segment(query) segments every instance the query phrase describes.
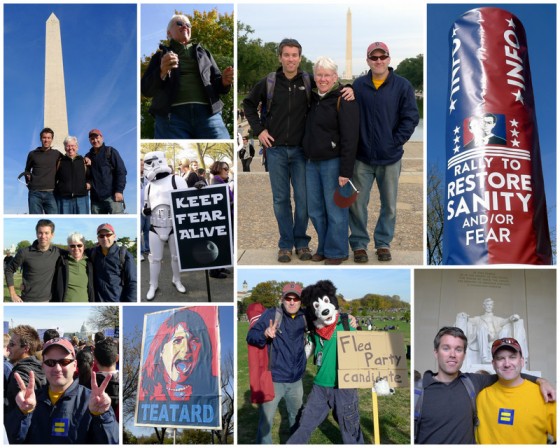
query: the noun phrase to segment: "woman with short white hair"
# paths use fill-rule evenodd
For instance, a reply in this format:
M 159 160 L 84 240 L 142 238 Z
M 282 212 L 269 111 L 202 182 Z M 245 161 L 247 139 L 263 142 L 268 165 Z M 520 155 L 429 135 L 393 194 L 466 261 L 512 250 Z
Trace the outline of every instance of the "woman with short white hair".
M 339 187 L 343 196 L 349 196 L 351 192 L 348 182 L 353 172 L 359 136 L 359 109 L 356 101 L 346 101 L 341 99 L 341 91 L 342 87 L 338 81 L 337 66 L 333 60 L 327 57 L 319 57 L 314 66 L 314 78 L 317 88 L 313 89 L 310 109 L 307 117 L 303 145 L 304 153 L 307 160 L 306 167 L 306 181 L 308 212 L 318 236 L 318 248 L 311 260 L 317 262 L 324 261 L 326 265 L 338 265 L 348 259 L 348 241 L 349 209 L 336 206 L 333 197 Z
M 94 300 L 93 285 L 93 267 L 91 261 L 85 254 L 85 238 L 80 232 L 74 232 L 67 236 L 67 241 L 69 252 L 62 253 L 56 276 L 56 294 L 53 294 L 57 301 L 70 302 L 88 302 Z

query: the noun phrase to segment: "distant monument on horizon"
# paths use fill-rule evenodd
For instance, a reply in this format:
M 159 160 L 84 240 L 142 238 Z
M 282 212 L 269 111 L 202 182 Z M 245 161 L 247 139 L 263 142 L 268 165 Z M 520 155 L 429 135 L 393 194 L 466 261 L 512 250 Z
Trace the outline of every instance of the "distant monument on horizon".
M 349 80 L 353 78 L 352 73 L 352 20 L 351 11 L 349 7 L 347 14 L 346 33 L 346 64 L 343 78 Z
M 46 22 L 45 68 L 44 111 L 44 126 L 53 129 L 54 133 L 54 138 L 52 143 L 52 147 L 64 153 L 63 141 L 68 135 L 68 122 L 66 100 L 60 25 L 60 21 L 53 12 Z

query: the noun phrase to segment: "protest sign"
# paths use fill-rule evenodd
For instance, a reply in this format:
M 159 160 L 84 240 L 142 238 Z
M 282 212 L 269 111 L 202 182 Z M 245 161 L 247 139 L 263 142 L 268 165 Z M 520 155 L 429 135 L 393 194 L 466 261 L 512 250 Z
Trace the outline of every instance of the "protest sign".
M 233 265 L 232 240 L 232 233 L 229 190 L 227 185 L 211 185 L 200 189 L 192 189 L 171 191 L 172 203 L 173 226 L 176 237 L 177 251 L 179 258 L 180 271 L 222 268 Z
M 391 387 L 405 387 L 409 386 L 407 360 L 403 335 L 399 333 L 394 333 L 367 331 L 339 331 L 337 337 L 338 375 L 338 383 L 340 388 L 372 388 L 376 380 L 386 378 Z
M 135 425 L 180 428 L 221 429 L 220 368 L 220 340 L 217 307 L 184 307 L 144 315 L 144 325 L 135 421 Z

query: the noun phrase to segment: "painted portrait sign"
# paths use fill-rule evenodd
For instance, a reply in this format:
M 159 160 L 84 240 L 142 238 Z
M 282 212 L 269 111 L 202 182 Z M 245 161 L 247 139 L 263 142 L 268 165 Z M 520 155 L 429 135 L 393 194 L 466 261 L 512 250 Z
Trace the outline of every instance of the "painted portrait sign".
M 135 424 L 141 426 L 211 429 L 221 429 L 220 370 L 220 359 L 218 307 L 184 307 L 144 315 L 144 325 Z
M 232 265 L 232 232 L 230 208 L 230 198 L 227 185 L 212 185 L 199 189 L 177 190 L 171 192 L 174 231 L 176 235 L 177 249 L 179 256 L 179 264 L 181 271 L 208 269 L 215 269 Z

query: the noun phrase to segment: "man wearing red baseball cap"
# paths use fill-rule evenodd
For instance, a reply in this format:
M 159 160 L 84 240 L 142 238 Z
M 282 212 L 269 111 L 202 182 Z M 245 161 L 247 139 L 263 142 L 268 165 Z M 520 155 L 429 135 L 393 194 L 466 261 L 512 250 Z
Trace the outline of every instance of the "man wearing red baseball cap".
M 120 246 L 116 242 L 116 233 L 113 226 L 107 222 L 98 226 L 97 233 L 98 245 L 87 252 L 86 254 L 91 260 L 93 265 L 94 277 L 95 302 L 137 302 L 137 276 L 135 259 L 125 246 Z
M 98 387 L 94 374 L 92 375 L 91 390 L 83 386 L 73 377 L 77 370 L 76 356 L 72 344 L 65 339 L 55 338 L 45 342 L 42 354 L 43 360 L 42 367 L 48 383 L 37 391 L 34 390 L 35 378 L 34 372 L 29 372 L 29 380 L 27 385 L 18 373 L 14 375 L 20 390 L 16 397 L 17 409 L 13 409 L 5 418 L 5 426 L 10 444 L 118 444 L 119 438 L 118 424 L 114 412 L 111 407 L 111 400 L 105 391 L 111 377 L 107 377 Z
M 525 363 L 520 345 L 516 339 L 510 338 L 503 338 L 495 341 L 492 346 L 492 365 L 498 376 L 498 382 L 480 392 L 476 401 L 480 423 L 476 430 L 476 440 L 478 444 L 546 444 L 549 435 L 556 439 L 556 404 L 551 402 L 545 403 L 540 393 L 538 386 L 522 378 L 521 373 Z
M 307 359 L 305 352 L 305 335 L 307 327 L 304 313 L 301 309 L 301 296 L 302 288 L 301 284 L 294 282 L 288 282 L 283 287 L 281 297 L 281 306 L 267 309 L 250 329 L 247 336 L 247 343 L 260 348 L 268 347 L 270 360 L 269 364 L 274 388 L 274 398 L 270 401 L 260 404 L 259 419 L 256 444 L 272 444 L 272 430 L 274 419 L 279 402 L 284 397 L 287 410 L 290 428 L 295 425 L 297 415 L 303 403 L 303 391 L 302 378 L 305 371 Z
M 395 74 L 389 65 L 391 61 L 389 49 L 385 42 L 375 41 L 367 47 L 366 60 L 370 70 L 367 74 L 356 79 L 353 85 L 354 91 L 360 110 L 360 132 L 353 179 L 355 186 L 360 192 L 357 199 L 350 208 L 350 245 L 354 253 L 354 261 L 358 263 L 368 263 L 367 247 L 370 241 L 367 226 L 370 191 L 376 180 L 380 195 L 380 210 L 373 237 L 378 260 L 383 262 L 392 260 L 390 247 L 395 231 L 398 182 L 401 169 L 401 160 L 404 152 L 403 145 L 408 141 L 419 121 L 414 89 L 408 80 Z
M 102 133 L 99 129 L 92 129 L 89 133 L 89 139 L 92 146 L 86 156 L 86 162 L 90 163 L 91 187 L 90 195 L 91 201 L 91 214 L 120 214 L 124 213 L 124 199 L 123 194 L 126 184 L 126 179 L 127 171 L 124 163 L 119 153 L 115 148 L 105 145 Z

